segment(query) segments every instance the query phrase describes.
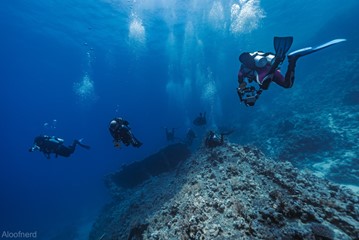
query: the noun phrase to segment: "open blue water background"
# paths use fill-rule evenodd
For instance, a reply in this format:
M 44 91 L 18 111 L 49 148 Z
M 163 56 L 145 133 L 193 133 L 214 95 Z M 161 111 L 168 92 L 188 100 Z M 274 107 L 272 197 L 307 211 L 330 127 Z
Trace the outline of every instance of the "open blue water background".
M 355 0 L 301 0 L 285 1 L 256 0 L 224 1 L 194 0 L 86 0 L 39 0 L 35 1 L 15 0 L 0 1 L 0 110 L 1 151 L 0 168 L 0 231 L 38 231 L 39 239 L 45 239 L 69 225 L 80 225 L 92 221 L 109 196 L 102 181 L 105 175 L 118 169 L 122 164 L 141 159 L 165 146 L 164 127 L 177 127 L 177 136 L 182 137 L 196 115 L 206 110 L 210 128 L 224 125 L 231 126 L 245 125 L 252 117 L 258 117 L 256 108 L 247 108 L 239 102 L 236 92 L 239 63 L 238 56 L 241 52 L 258 50 L 273 51 L 272 36 L 295 36 L 292 50 L 325 42 L 334 38 L 348 38 L 347 42 L 306 58 L 297 70 L 297 79 L 304 78 L 306 70 L 331 72 L 331 69 L 316 69 L 315 64 L 327 58 L 336 58 L 340 62 L 347 54 L 358 53 L 358 17 L 359 3 Z M 55 135 L 64 138 L 66 144 L 71 144 L 73 139 L 84 138 L 84 142 L 92 147 L 90 151 L 80 148 L 69 158 L 53 158 L 48 160 L 40 153 L 28 153 L 34 137 L 40 134 Z M 122 116 L 130 122 L 133 132 L 144 144 L 140 149 L 130 148 L 114 148 L 107 128 L 109 120 L 116 116 Z M 275 108 L 271 95 L 285 90 L 273 85 L 260 100 L 258 108 Z M 309 83 L 297 81 L 294 88 L 285 93 L 294 96 L 296 87 L 300 88 Z M 334 79 L 328 79 L 328 84 L 334 84 Z M 350 84 L 351 79 L 338 84 Z

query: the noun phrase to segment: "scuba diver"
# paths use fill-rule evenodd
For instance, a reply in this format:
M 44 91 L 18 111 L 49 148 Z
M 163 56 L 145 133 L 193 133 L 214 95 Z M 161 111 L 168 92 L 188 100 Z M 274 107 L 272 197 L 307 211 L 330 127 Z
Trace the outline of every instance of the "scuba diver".
M 212 131 L 209 131 L 207 134 L 205 141 L 205 147 L 209 148 L 213 148 L 218 146 L 222 146 L 224 143 L 224 137 L 225 135 L 229 135 L 235 131 L 233 128 L 232 130 L 224 131 L 222 131 L 218 134 Z
M 68 146 L 63 145 L 64 141 L 63 139 L 53 136 L 52 136 L 43 135 L 35 137 L 34 141 L 34 145 L 29 150 L 29 152 L 39 151 L 44 153 L 45 156 L 49 159 L 50 159 L 50 155 L 51 153 L 55 154 L 55 157 L 61 156 L 65 157 L 69 157 L 72 153 L 74 153 L 76 146 L 78 145 L 86 149 L 90 149 L 90 146 L 85 145 L 81 143 L 82 139 L 80 140 L 74 140 L 72 145 Z
M 213 148 L 218 146 L 222 146 L 224 142 L 224 135 L 222 132 L 219 137 L 217 133 L 216 135 L 213 131 L 209 131 L 207 134 L 205 141 L 205 146 L 208 148 Z
M 188 129 L 186 136 L 185 143 L 186 145 L 191 146 L 193 142 L 193 141 L 196 137 L 196 136 L 195 132 L 191 129 Z
M 135 138 L 131 131 L 130 132 L 129 122 L 123 119 L 118 117 L 119 118 L 115 118 L 110 122 L 109 127 L 110 134 L 111 134 L 113 138 L 113 142 L 115 147 L 119 147 L 121 141 L 123 142 L 125 146 L 129 146 L 130 144 L 135 147 L 139 148 L 142 144 L 139 140 Z
M 315 47 L 309 47 L 297 50 L 288 54 L 287 56 L 288 60 L 288 67 L 285 76 L 281 74 L 279 67 L 285 59 L 287 53 L 293 42 L 293 37 L 274 37 L 274 42 L 275 54 L 269 52 L 265 53 L 261 51 L 257 51 L 252 53 L 246 52 L 242 53 L 239 57 L 239 61 L 242 63 L 238 75 L 238 81 L 239 85 L 237 91 L 240 101 L 244 102 L 246 106 L 253 106 L 263 90 L 267 90 L 272 81 L 285 88 L 292 88 L 294 81 L 294 74 L 297 60 L 301 57 L 318 51 L 341 42 L 346 41 L 346 39 L 336 39 Z
M 168 130 L 167 126 L 165 129 L 166 133 L 166 137 L 167 141 L 172 142 L 175 140 L 175 128 L 172 128 L 172 130 Z
M 202 113 L 204 114 L 200 113 L 198 117 L 193 120 L 193 124 L 197 126 L 201 126 L 206 125 L 207 121 L 206 120 L 206 112 Z

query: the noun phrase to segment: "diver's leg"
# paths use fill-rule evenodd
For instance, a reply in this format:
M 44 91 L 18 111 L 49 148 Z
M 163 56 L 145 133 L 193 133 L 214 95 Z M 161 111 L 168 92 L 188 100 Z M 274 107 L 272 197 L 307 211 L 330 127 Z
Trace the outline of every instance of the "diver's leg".
M 293 57 L 288 57 L 288 62 L 289 62 L 286 74 L 285 75 L 284 87 L 287 88 L 291 88 L 293 86 L 295 77 L 295 70 L 297 59 L 300 57 L 298 56 L 291 56 Z
M 140 147 L 142 144 L 139 140 L 132 135 L 132 137 L 131 142 L 134 147 Z
M 221 134 L 220 143 L 220 145 L 223 145 L 224 141 L 224 134 Z
M 72 145 L 67 147 L 62 145 L 58 147 L 58 148 L 55 153 L 57 155 L 63 156 L 64 157 L 68 157 L 72 154 L 73 154 L 75 150 L 76 144 L 74 144 Z

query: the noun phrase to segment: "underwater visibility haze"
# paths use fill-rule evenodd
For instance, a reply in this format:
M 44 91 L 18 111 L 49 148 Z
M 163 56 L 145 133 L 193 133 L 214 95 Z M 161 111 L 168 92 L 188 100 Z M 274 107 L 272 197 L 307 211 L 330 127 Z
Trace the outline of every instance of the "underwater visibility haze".
M 313 171 L 316 175 L 347 186 L 357 191 L 359 187 L 359 124 L 359 35 L 357 15 L 359 4 L 357 0 L 291 0 L 210 0 L 66 0 L 8 1 L 0 1 L 0 25 L 2 32 L 0 40 L 1 115 L 0 126 L 2 135 L 0 170 L 1 199 L 0 204 L 0 232 L 37 232 L 37 239 L 87 239 L 93 223 L 102 207 L 109 201 L 110 197 L 104 183 L 104 176 L 119 169 L 124 165 L 143 159 L 168 145 L 165 136 L 165 127 L 176 129 L 177 141 L 183 139 L 189 127 L 196 131 L 197 137 L 190 151 L 195 152 L 202 146 L 205 132 L 223 127 L 236 130 L 225 139 L 233 143 L 254 145 L 276 161 L 289 161 L 298 168 Z M 346 39 L 347 41 L 299 59 L 297 63 L 293 88 L 285 89 L 273 84 L 261 94 L 254 107 L 246 107 L 239 99 L 236 89 L 238 85 L 237 76 L 240 65 L 238 58 L 242 52 L 266 51 L 274 52 L 273 40 L 275 36 L 294 36 L 291 51 L 306 47 L 313 47 L 334 39 Z M 28 153 L 35 137 L 42 134 L 63 138 L 66 145 L 71 145 L 74 139 L 83 139 L 83 143 L 92 146 L 89 150 L 80 147 L 68 158 L 51 156 L 49 160 L 40 152 Z M 140 148 L 122 146 L 115 149 L 107 125 L 115 117 L 122 117 L 130 122 L 131 130 L 143 144 Z M 207 124 L 202 127 L 194 126 L 192 121 L 201 112 L 206 112 Z M 281 69 L 284 73 L 288 64 L 286 59 Z

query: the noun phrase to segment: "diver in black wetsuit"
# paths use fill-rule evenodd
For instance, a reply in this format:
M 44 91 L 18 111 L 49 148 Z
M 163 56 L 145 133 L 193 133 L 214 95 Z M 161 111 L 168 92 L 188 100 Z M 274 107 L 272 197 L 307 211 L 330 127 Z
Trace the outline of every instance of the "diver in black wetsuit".
M 212 148 L 223 145 L 224 141 L 224 134 L 220 134 L 220 136 L 219 136 L 212 131 L 209 131 L 205 140 L 205 146 L 208 148 Z
M 196 137 L 196 136 L 195 132 L 191 129 L 188 129 L 186 136 L 185 143 L 186 145 L 191 146 L 193 142 L 193 141 Z
M 218 134 L 212 131 L 209 131 L 207 134 L 205 141 L 205 146 L 208 148 L 213 148 L 218 146 L 222 146 L 224 143 L 224 136 L 232 133 L 236 130 L 232 129 L 231 130 L 223 131 L 222 131 Z
M 206 112 L 202 113 L 204 114 L 200 113 L 198 117 L 193 120 L 193 124 L 197 126 L 202 126 L 207 124 L 206 117 Z
M 119 117 L 117 117 L 112 120 L 109 125 L 109 129 L 110 133 L 113 138 L 114 146 L 119 148 L 121 140 L 125 145 L 125 146 L 129 146 L 130 144 L 135 147 L 139 148 L 142 144 L 139 140 L 135 138 L 135 137 L 130 130 L 129 123 L 128 121 L 123 119 Z
M 166 133 L 166 137 L 167 141 L 172 142 L 175 140 L 175 128 L 173 128 L 170 130 L 166 127 L 165 129 Z
M 90 146 L 85 145 L 81 143 L 81 140 L 74 140 L 72 145 L 68 146 L 63 145 L 64 141 L 63 139 L 53 136 L 41 135 L 34 138 L 34 145 L 29 150 L 29 152 L 38 151 L 43 152 L 45 156 L 49 159 L 50 159 L 50 154 L 55 154 L 55 157 L 61 156 L 65 157 L 69 157 L 75 150 L 77 145 L 90 150 Z

